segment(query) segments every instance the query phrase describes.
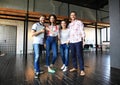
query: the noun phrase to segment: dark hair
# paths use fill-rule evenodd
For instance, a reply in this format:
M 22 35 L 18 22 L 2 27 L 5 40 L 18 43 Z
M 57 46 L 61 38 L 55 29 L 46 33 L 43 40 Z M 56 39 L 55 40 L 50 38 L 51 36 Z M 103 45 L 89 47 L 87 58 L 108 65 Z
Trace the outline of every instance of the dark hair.
M 69 19 L 66 19 L 62 20 L 61 21 L 61 22 L 64 21 L 66 24 L 66 29 L 68 27 Z M 60 28 L 62 29 L 61 23 L 60 24 Z
M 57 18 L 55 14 L 50 14 L 49 17 L 49 21 L 51 25 L 50 18 L 53 16 L 55 20 L 54 24 L 56 24 Z
M 70 14 L 72 13 L 76 13 L 75 14 L 77 17 L 77 12 L 75 11 L 71 11 Z

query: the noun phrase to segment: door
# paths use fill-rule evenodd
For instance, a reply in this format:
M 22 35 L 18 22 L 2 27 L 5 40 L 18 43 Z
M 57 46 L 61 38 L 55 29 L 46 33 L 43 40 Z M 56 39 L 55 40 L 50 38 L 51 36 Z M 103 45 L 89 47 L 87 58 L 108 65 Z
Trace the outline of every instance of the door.
M 16 45 L 17 31 L 17 26 L 5 25 L 1 25 L 0 23 L 0 50 L 1 52 L 6 54 L 9 55 L 15 55 L 16 53 Z

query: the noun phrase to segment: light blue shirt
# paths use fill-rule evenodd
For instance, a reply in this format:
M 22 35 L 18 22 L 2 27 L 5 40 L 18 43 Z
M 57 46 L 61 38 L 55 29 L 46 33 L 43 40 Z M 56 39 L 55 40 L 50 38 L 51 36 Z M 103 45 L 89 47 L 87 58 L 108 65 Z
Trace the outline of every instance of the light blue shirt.
M 33 37 L 33 44 L 43 44 L 44 38 L 44 33 L 42 33 L 38 35 Z M 38 22 L 38 23 L 33 24 L 32 29 L 33 30 L 37 31 L 35 32 L 45 29 L 45 26 L 44 26 Z

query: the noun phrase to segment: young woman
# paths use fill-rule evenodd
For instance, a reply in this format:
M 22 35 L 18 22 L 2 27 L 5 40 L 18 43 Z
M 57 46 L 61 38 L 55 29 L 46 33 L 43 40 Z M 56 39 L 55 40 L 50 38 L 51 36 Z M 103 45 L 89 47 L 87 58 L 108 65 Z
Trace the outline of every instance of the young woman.
M 67 27 L 67 21 L 63 20 L 62 22 L 61 20 L 61 29 L 59 34 L 60 44 L 60 50 L 62 59 L 63 65 L 61 68 L 62 71 L 63 69 L 63 72 L 67 71 L 68 67 L 69 57 L 69 47 L 68 42 L 69 44 L 69 29 Z
M 56 24 L 57 17 L 53 14 L 52 13 L 49 17 L 49 19 L 50 25 L 47 27 L 46 28 L 47 33 L 46 44 L 46 64 L 48 68 L 48 72 L 53 73 L 55 73 L 55 70 L 51 69 L 50 66 L 53 66 L 56 60 L 57 56 L 57 39 L 59 30 L 59 26 L 57 25 Z M 51 65 L 50 64 L 50 51 L 52 48 L 53 55 Z
M 43 73 L 40 68 L 39 65 L 39 59 L 42 54 L 42 47 L 44 39 L 45 25 L 44 27 L 45 17 L 46 19 L 45 15 L 41 15 L 39 19 L 39 22 L 38 22 L 34 24 L 33 23 L 32 30 L 33 42 L 34 56 L 34 64 L 35 74 L 35 78 L 38 78 L 39 74 L 42 73 Z
M 77 71 L 77 67 L 78 69 L 77 64 L 77 56 L 78 58 L 79 66 L 81 67 L 79 67 L 81 71 L 80 70 L 80 75 L 83 76 L 85 75 L 84 69 L 84 65 L 83 52 L 83 46 L 82 48 L 83 44 L 82 46 L 85 36 L 84 27 L 83 23 L 79 20 L 77 20 L 76 15 L 77 17 L 77 13 L 74 11 L 73 10 L 70 14 L 70 16 L 71 22 L 68 27 L 69 27 L 70 31 L 70 39 L 69 37 L 70 43 L 71 52 L 73 63 L 73 68 L 69 70 L 71 71 L 69 72 Z

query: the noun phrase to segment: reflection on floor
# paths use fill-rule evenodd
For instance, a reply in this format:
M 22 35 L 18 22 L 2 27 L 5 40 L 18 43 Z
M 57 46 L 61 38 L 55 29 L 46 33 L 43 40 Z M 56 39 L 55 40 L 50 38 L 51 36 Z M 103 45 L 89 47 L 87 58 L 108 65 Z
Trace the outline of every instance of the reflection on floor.
M 62 62 L 60 56 L 58 56 L 58 58 L 56 62 L 54 67 L 56 71 L 56 73 L 55 74 L 51 74 L 47 72 L 47 68 L 45 66 L 45 56 L 42 56 L 41 60 L 40 58 L 41 66 L 40 64 L 41 68 L 46 72 L 44 74 L 40 75 L 40 78 L 38 79 L 34 79 L 33 64 L 33 57 L 32 55 L 28 55 L 27 60 L 24 59 L 23 56 L 18 55 L 16 56 L 8 56 L 0 57 L 0 85 L 120 85 L 120 70 L 116 69 L 110 69 L 110 57 L 108 53 L 104 53 L 102 54 L 100 53 L 96 56 L 94 52 L 85 52 L 84 55 L 85 62 L 85 66 L 86 76 L 82 77 L 79 74 L 79 70 L 78 72 L 70 73 L 69 71 L 65 73 L 63 73 L 60 69 L 61 65 L 62 67 Z M 70 62 L 69 68 L 72 68 L 71 56 L 69 64 Z

